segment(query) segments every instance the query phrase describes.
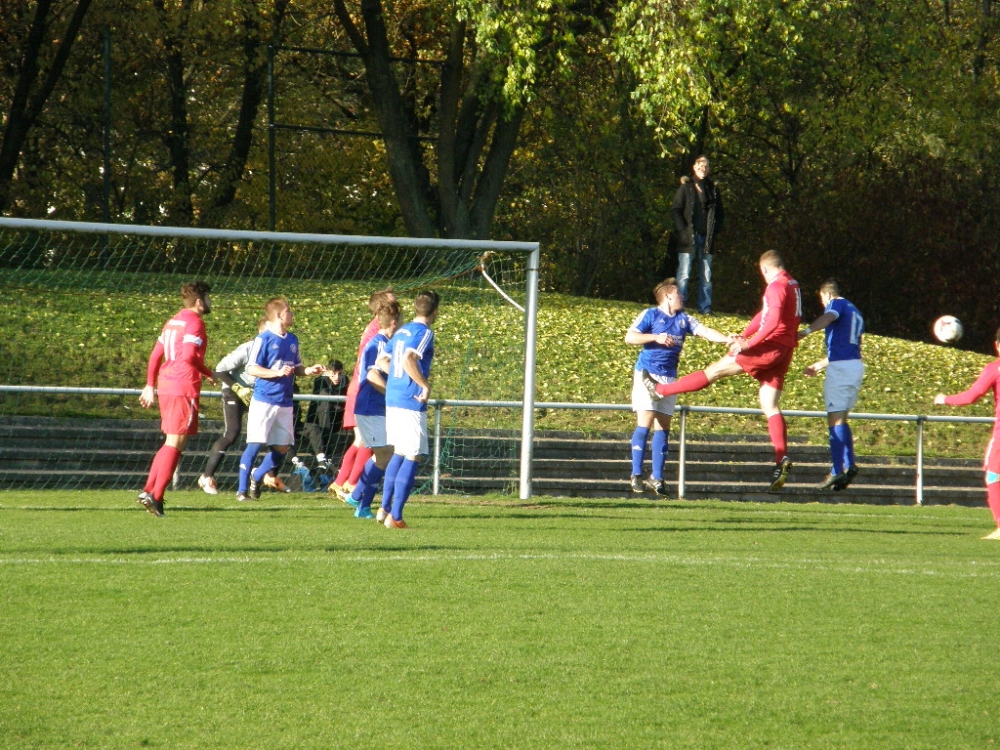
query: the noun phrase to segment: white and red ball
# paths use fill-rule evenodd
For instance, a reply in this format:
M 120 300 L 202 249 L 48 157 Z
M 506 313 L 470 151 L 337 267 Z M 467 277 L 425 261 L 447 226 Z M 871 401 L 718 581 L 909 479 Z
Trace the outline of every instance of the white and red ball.
M 933 333 L 936 339 L 942 343 L 949 344 L 955 343 L 961 339 L 963 334 L 963 327 L 961 321 L 953 315 L 945 315 L 938 318 L 933 325 Z

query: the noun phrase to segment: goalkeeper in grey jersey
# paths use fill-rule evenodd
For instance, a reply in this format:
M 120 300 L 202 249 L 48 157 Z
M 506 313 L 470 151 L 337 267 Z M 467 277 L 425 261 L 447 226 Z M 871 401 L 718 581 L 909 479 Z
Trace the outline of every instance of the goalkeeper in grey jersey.
M 198 480 L 198 486 L 206 493 L 212 495 L 218 494 L 214 475 L 225 456 L 227 449 L 238 440 L 241 434 L 243 418 L 247 412 L 255 378 L 246 373 L 251 348 L 253 344 L 253 338 L 227 354 L 215 368 L 215 379 L 221 383 L 224 424 L 224 431 L 211 447 L 205 468 Z M 266 323 L 266 317 L 258 320 L 258 332 L 263 331 Z

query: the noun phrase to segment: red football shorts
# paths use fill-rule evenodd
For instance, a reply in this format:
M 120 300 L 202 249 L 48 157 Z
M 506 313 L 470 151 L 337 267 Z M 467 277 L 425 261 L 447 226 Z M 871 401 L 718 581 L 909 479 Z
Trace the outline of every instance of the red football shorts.
M 159 404 L 161 415 L 161 429 L 164 434 L 171 435 L 196 435 L 198 431 L 198 415 L 199 399 L 176 395 L 159 395 Z
M 795 349 L 774 343 L 764 342 L 736 355 L 736 361 L 746 373 L 755 379 L 762 385 L 770 386 L 778 390 L 783 388 L 784 379 L 790 366 Z

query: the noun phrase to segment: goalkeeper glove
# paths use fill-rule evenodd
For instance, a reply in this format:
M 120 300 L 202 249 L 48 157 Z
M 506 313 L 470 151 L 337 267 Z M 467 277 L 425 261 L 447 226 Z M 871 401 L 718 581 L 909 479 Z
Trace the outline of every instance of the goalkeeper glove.
M 253 392 L 253 389 L 238 383 L 231 385 L 231 389 L 236 396 L 247 406 L 249 407 Z

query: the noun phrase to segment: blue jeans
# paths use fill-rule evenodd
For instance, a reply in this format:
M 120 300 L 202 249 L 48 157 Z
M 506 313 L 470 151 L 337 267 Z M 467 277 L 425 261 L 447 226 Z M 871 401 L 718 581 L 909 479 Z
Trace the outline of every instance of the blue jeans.
M 695 266 L 696 275 L 699 279 L 697 303 L 694 307 L 695 311 L 703 313 L 711 312 L 712 279 L 711 274 L 712 255 L 704 252 L 705 237 L 695 234 L 693 251 L 689 253 L 679 253 L 676 278 L 679 291 L 686 304 L 688 299 L 688 284 L 693 263 Z

